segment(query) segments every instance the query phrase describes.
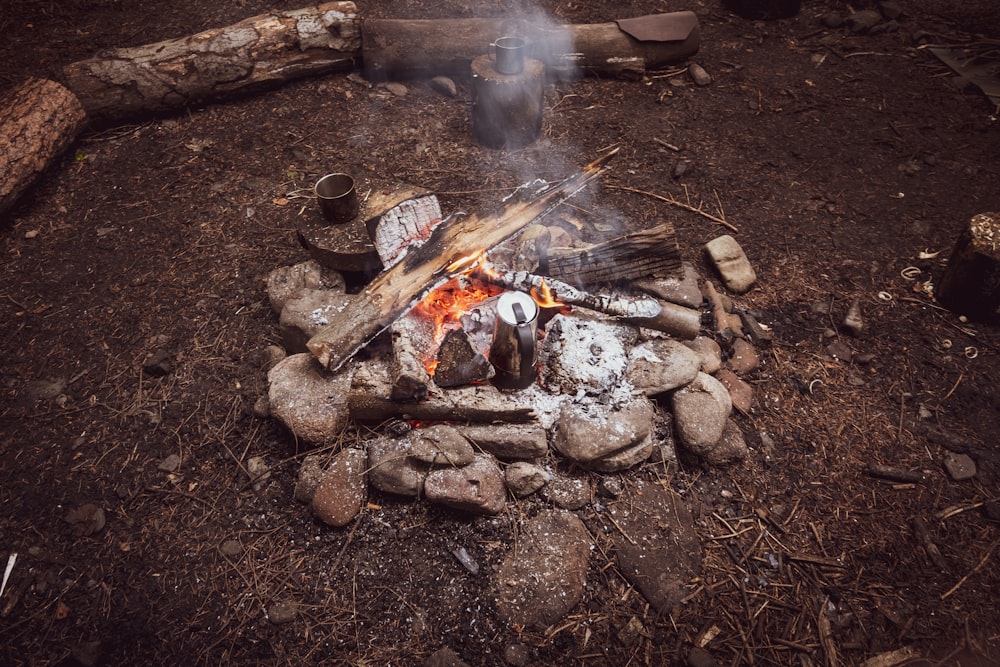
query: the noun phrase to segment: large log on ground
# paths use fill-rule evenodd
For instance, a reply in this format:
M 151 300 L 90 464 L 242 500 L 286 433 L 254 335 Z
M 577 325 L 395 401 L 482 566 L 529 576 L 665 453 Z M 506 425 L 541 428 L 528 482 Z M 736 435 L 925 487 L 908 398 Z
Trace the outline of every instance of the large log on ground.
M 324 366 L 336 370 L 436 286 L 467 268 L 462 262 L 471 262 L 482 252 L 490 249 L 545 214 L 582 189 L 604 171 L 604 165 L 615 152 L 611 152 L 588 165 L 579 173 L 528 198 L 513 198 L 498 213 L 490 215 L 455 215 L 438 225 L 423 244 L 412 246 L 399 262 L 380 274 L 340 313 L 308 342 L 308 347 Z
M 696 53 L 701 43 L 697 16 L 692 12 L 686 11 L 642 17 L 600 24 L 558 25 L 531 19 L 480 18 L 423 20 L 371 19 L 364 21 L 362 55 L 366 77 L 373 80 L 418 77 L 445 73 L 466 75 L 474 58 L 487 53 L 487 46 L 500 36 L 525 37 L 532 45 L 531 57 L 541 60 L 551 74 L 567 76 L 588 72 L 627 77 L 639 77 L 646 71 L 686 58 Z
M 59 156 L 74 140 L 85 119 L 84 110 L 76 97 L 62 85 L 50 80 L 31 78 L 0 100 L 0 217 L 4 214 L 55 158 Z
M 119 120 L 131 115 L 180 109 L 194 103 L 267 89 L 299 77 L 354 67 L 361 45 L 359 23 L 354 2 L 330 2 L 309 8 L 258 15 L 229 26 L 209 30 L 190 36 L 137 47 L 104 51 L 94 58 L 69 64 L 64 69 L 65 85 L 77 95 L 91 118 Z

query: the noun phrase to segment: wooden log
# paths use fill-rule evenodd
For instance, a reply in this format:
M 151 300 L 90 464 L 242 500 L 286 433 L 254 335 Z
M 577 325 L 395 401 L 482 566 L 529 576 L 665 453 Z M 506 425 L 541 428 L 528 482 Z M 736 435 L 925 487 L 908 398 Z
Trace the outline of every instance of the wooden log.
M 436 196 L 424 193 L 423 196 L 414 196 L 399 203 L 380 216 L 369 221 L 368 229 L 376 250 L 384 267 L 393 266 L 412 243 L 425 241 L 435 226 L 441 222 L 442 216 L 440 205 Z
M 360 25 L 354 2 L 329 2 L 316 6 L 255 16 L 226 27 L 213 29 L 185 37 L 137 47 L 104 51 L 93 58 L 68 64 L 64 69 L 66 86 L 79 97 L 88 115 L 95 119 L 119 120 L 132 115 L 176 110 L 195 103 L 263 90 L 300 77 L 351 68 L 356 65 L 361 44 Z
M 394 418 L 422 421 L 451 421 L 485 423 L 500 421 L 522 423 L 535 421 L 536 416 L 531 397 L 524 392 L 505 393 L 489 384 L 474 385 L 445 390 L 435 389 L 423 401 L 407 403 L 391 400 L 392 384 L 391 372 L 387 364 L 374 361 L 368 361 L 355 368 L 352 378 L 352 386 L 347 399 L 349 413 L 354 420 L 380 422 Z
M 31 78 L 0 99 L 0 216 L 4 215 L 21 195 L 38 177 L 75 139 L 85 119 L 83 107 L 73 93 L 58 83 L 44 79 Z
M 392 389 L 389 397 L 395 401 L 420 401 L 427 397 L 431 380 L 431 374 L 424 362 L 423 353 L 434 348 L 434 323 L 420 314 L 410 311 L 391 324 L 391 333 L 393 360 L 391 369 L 392 377 Z
M 489 147 L 514 149 L 523 147 L 533 142 L 541 132 L 544 101 L 545 67 L 538 59 L 527 59 L 521 72 L 517 74 L 503 74 L 496 71 L 493 61 L 487 54 L 473 60 L 471 65 L 473 94 L 472 117 L 473 134 L 480 143 Z
M 485 18 L 430 20 L 371 19 L 364 21 L 362 53 L 365 75 L 372 80 L 424 77 L 440 74 L 467 75 L 472 60 L 487 53 L 487 46 L 500 36 L 520 36 L 532 43 L 532 57 L 543 62 L 550 75 L 573 76 L 585 72 L 638 79 L 647 69 L 654 69 L 686 58 L 696 53 L 700 45 L 700 33 L 697 18 L 693 12 L 686 11 L 598 24 L 554 25 L 541 21 Z M 653 26 L 653 30 L 644 32 L 635 28 L 642 25 Z
M 492 378 L 495 372 L 493 367 L 483 354 L 475 350 L 466 332 L 462 329 L 449 331 L 442 342 L 437 355 L 437 366 L 434 372 L 434 383 L 441 387 L 455 387 L 477 382 L 483 382 Z
M 649 277 L 662 278 L 682 275 L 680 253 L 673 225 L 668 222 L 656 227 L 581 248 L 549 248 L 542 271 L 553 278 L 584 286 L 607 282 L 628 281 Z
M 500 243 L 578 192 L 604 171 L 606 162 L 616 153 L 611 152 L 588 165 L 579 173 L 526 199 L 512 198 L 497 214 L 485 215 L 455 216 L 437 226 L 425 243 L 411 247 L 401 261 L 377 276 L 350 305 L 309 341 L 308 347 L 324 366 L 336 370 L 438 284 L 463 271 L 478 254 Z
M 976 320 L 994 323 L 1000 322 L 1000 212 L 975 214 L 956 242 L 936 295 L 939 302 L 950 310 Z

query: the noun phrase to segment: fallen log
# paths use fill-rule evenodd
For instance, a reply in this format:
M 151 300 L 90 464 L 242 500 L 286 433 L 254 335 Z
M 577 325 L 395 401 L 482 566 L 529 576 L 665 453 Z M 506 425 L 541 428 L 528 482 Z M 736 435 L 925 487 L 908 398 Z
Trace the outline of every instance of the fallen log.
M 526 199 L 516 198 L 510 201 L 497 214 L 453 216 L 436 227 L 424 244 L 411 246 L 399 262 L 381 273 L 339 314 L 322 330 L 309 341 L 308 347 L 322 364 L 332 370 L 336 370 L 436 286 L 469 267 L 464 264 L 517 232 L 581 190 L 604 171 L 606 162 L 616 153 L 611 152 L 588 165 L 579 173 L 554 186 L 550 186 Z
M 545 274 L 559 280 L 583 286 L 607 282 L 628 281 L 649 277 L 662 278 L 681 275 L 681 260 L 673 224 L 665 223 L 656 227 L 618 237 L 605 242 L 594 244 L 581 248 L 549 248 L 542 268 Z
M 356 67 L 361 44 L 360 25 L 354 2 L 329 2 L 315 7 L 257 15 L 229 26 L 209 30 L 189 36 L 137 47 L 103 51 L 93 58 L 68 64 L 64 69 L 65 85 L 77 95 L 91 119 L 120 120 L 132 115 L 176 110 L 195 103 L 263 90 L 300 77 Z
M 0 216 L 6 213 L 18 198 L 37 178 L 75 139 L 85 119 L 84 111 L 79 101 L 73 93 L 58 83 L 50 80 L 31 78 L 0 100 Z

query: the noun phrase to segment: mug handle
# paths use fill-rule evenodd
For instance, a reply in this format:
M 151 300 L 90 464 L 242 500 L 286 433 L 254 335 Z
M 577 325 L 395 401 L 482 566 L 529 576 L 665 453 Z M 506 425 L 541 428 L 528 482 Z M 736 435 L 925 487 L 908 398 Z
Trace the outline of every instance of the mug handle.
M 527 350 L 533 350 L 535 345 L 534 337 L 521 304 L 515 303 L 512 308 L 515 318 L 516 324 L 515 328 L 517 333 L 519 356 L 520 360 L 519 377 L 524 378 L 529 377 L 534 371 L 535 355 L 526 353 Z
M 488 44 L 487 49 L 487 56 L 491 61 L 496 62 L 496 43 L 494 42 Z M 493 49 L 491 53 L 491 48 Z

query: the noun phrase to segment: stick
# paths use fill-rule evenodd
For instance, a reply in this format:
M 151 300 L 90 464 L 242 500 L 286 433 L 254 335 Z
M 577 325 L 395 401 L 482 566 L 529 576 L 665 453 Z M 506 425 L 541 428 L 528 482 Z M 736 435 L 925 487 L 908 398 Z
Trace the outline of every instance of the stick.
M 672 197 L 667 197 L 650 192 L 624 186 L 609 185 L 606 187 L 631 192 L 648 196 L 653 198 L 689 211 L 697 214 L 719 224 L 738 234 L 738 229 L 723 218 L 712 215 L 704 211 L 699 204 L 698 208 L 688 203 L 682 202 Z
M 976 566 L 968 574 L 964 576 L 950 589 L 939 597 L 942 601 L 949 597 L 961 587 L 968 579 L 982 568 L 988 561 L 993 551 L 997 544 L 996 540 L 989 548 L 986 553 Z

